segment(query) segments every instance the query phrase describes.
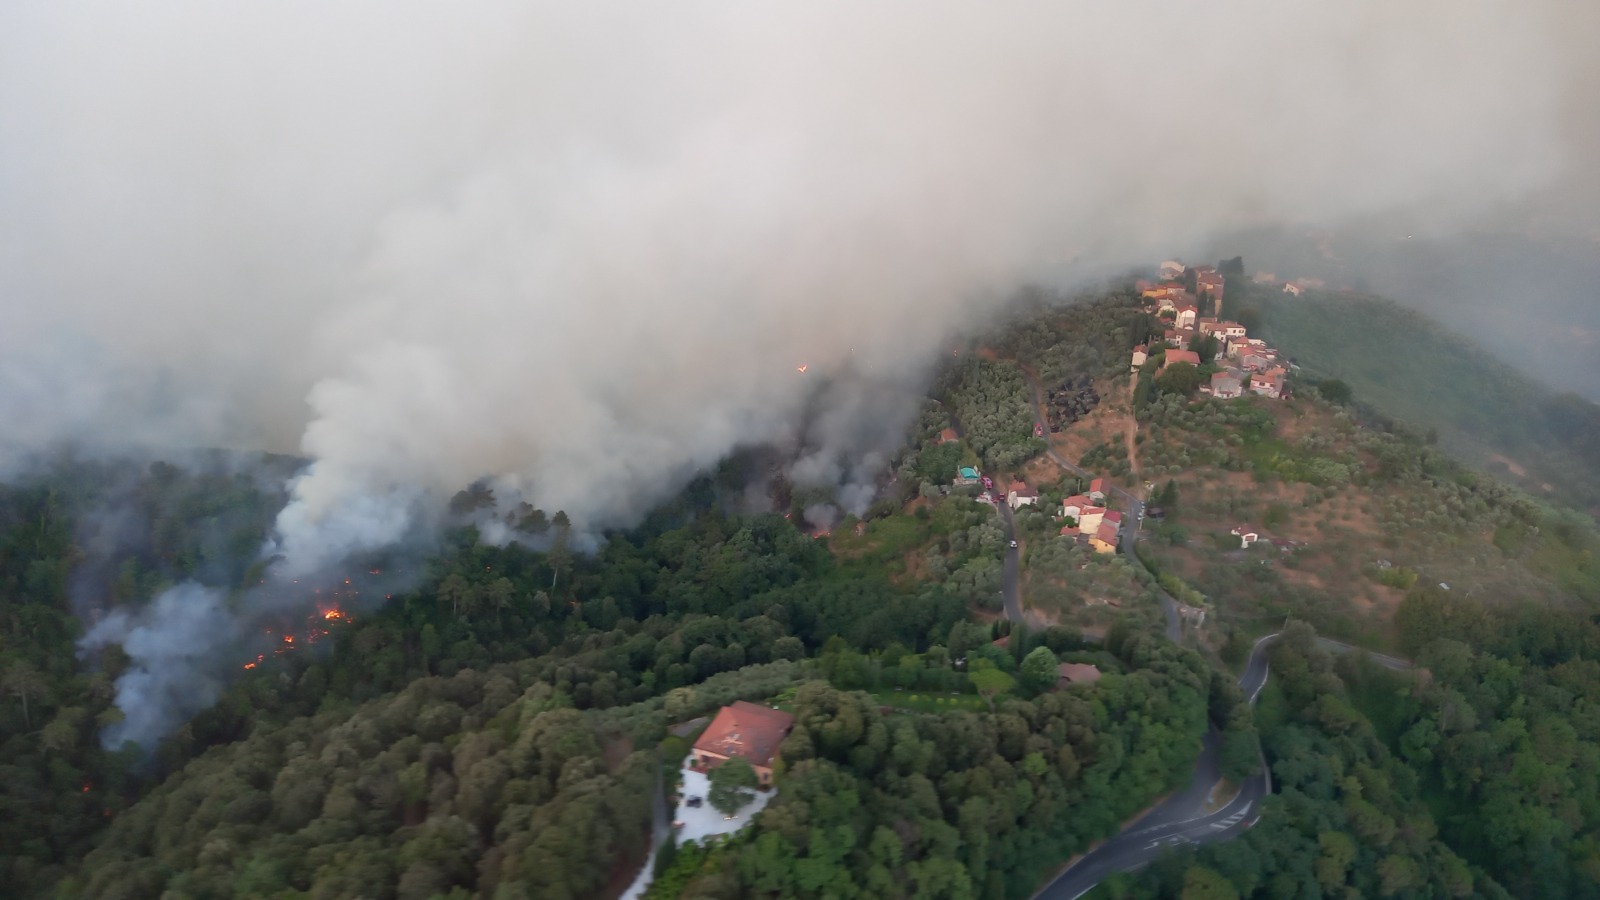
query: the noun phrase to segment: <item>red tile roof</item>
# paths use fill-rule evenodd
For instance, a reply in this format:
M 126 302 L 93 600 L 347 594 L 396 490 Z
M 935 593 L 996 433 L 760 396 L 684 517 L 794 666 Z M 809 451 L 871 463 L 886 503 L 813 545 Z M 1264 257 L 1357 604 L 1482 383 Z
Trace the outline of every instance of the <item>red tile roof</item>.
M 1187 363 L 1198 367 L 1201 363 L 1200 357 L 1195 351 L 1171 349 L 1166 352 L 1164 366 L 1169 366 L 1178 363 Z
M 1103 519 L 1104 522 L 1115 523 L 1120 523 L 1122 519 L 1122 515 L 1120 511 L 1116 511 L 1108 511 L 1104 514 Z
M 1102 674 L 1096 666 L 1088 664 L 1068 663 L 1059 663 L 1058 668 L 1058 679 L 1073 683 L 1091 683 L 1099 680 Z
M 1098 530 L 1096 536 L 1100 540 L 1109 544 L 1117 544 L 1119 535 L 1117 526 L 1113 523 L 1103 521 Z
M 707 752 L 728 757 L 740 756 L 756 766 L 768 767 L 778 752 L 779 747 L 793 726 L 794 717 L 788 713 L 744 701 L 738 701 L 730 706 L 723 707 L 694 745 L 694 750 Z

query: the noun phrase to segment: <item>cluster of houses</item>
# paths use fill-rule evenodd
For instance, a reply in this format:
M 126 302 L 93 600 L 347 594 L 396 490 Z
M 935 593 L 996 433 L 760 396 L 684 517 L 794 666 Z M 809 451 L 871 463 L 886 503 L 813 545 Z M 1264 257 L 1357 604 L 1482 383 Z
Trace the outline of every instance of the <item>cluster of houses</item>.
M 1088 493 L 1067 497 L 1063 502 L 1061 513 L 1069 522 L 1060 529 L 1060 535 L 1088 544 L 1095 552 L 1108 554 L 1116 552 L 1120 541 L 1124 515 L 1119 511 L 1105 508 L 1105 481 L 1102 477 L 1091 480 Z
M 1245 326 L 1235 322 L 1199 315 L 1202 299 L 1220 311 L 1226 279 L 1212 266 L 1185 267 L 1182 263 L 1168 259 L 1160 265 L 1161 282 L 1140 281 L 1135 284 L 1148 308 L 1164 319 L 1170 319 L 1172 325 L 1163 333 L 1163 342 L 1167 347 L 1161 368 L 1182 362 L 1197 366 L 1209 363 L 1219 364 L 1222 368 L 1211 376 L 1209 384 L 1201 385 L 1200 392 L 1226 400 L 1252 393 L 1276 399 L 1286 396 L 1287 365 L 1280 360 L 1278 352 L 1259 339 L 1249 337 Z M 1214 358 L 1204 361 L 1195 349 L 1204 335 L 1217 339 Z M 1142 344 L 1133 350 L 1132 367 L 1137 370 L 1147 361 L 1150 348 Z M 1187 280 L 1192 274 L 1195 292 L 1188 290 Z
M 1088 493 L 1074 495 L 1065 499 L 1060 514 L 1069 521 L 1061 528 L 1060 534 L 1086 544 L 1101 553 L 1115 553 L 1119 545 L 1123 518 L 1121 511 L 1106 509 L 1106 483 L 1104 478 L 1096 478 L 1091 481 Z M 1040 491 L 1020 481 L 1014 481 L 1009 484 L 1005 497 L 1007 504 L 1014 510 L 1027 506 L 1039 506 Z

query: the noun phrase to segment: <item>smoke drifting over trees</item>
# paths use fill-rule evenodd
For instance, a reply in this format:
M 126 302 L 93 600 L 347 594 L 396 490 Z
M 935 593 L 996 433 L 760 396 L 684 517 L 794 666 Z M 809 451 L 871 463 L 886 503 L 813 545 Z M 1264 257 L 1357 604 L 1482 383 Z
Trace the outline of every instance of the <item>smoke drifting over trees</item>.
M 0 340 L 0 413 L 19 448 L 72 438 L 299 451 L 311 459 L 276 525 L 283 572 L 311 571 L 352 551 L 385 546 L 431 521 L 455 489 L 488 477 L 499 495 L 569 512 L 584 528 L 628 524 L 734 446 L 790 439 L 821 378 L 842 373 L 876 387 L 823 413 L 797 480 L 863 482 L 861 457 L 911 411 L 909 389 L 949 333 L 974 323 L 1019 283 L 1089 277 L 1194 246 L 1219 230 L 1287 219 L 1326 221 L 1405 210 L 1444 230 L 1572 179 L 1579 155 L 1568 113 L 1582 89 L 1569 43 L 1592 33 L 1590 9 L 1370 1 L 1309 8 L 1277 4 L 845 5 L 598 4 L 530 10 L 507 5 L 25 4 L 0 12 L 0 286 L 10 314 Z
M 316 460 L 280 524 L 291 560 L 391 541 L 441 493 L 483 476 L 502 476 L 536 502 L 600 525 L 626 521 L 735 443 L 765 440 L 787 428 L 807 388 L 795 365 L 826 373 L 855 353 L 889 372 L 918 364 L 941 336 L 1019 280 L 1060 276 L 1064 259 L 1123 265 L 1242 222 L 1429 207 L 1446 222 L 1542 187 L 1562 174 L 1564 79 L 1552 43 L 1581 30 L 1511 7 L 1365 3 L 1311 10 L 1238 3 L 1224 13 L 1177 2 L 1117 8 L 909 6 L 730 9 L 714 5 L 547 10 L 297 6 L 13 7 L 3 28 L 4 288 L 15 313 L 0 378 L 6 417 L 27 440 L 107 435 L 299 449 Z

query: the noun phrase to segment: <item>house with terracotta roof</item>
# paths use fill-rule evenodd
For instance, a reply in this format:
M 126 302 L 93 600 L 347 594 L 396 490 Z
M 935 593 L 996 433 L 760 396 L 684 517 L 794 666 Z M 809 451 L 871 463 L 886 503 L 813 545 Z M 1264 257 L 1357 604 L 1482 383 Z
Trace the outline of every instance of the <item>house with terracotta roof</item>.
M 1089 486 L 1088 495 L 1091 499 L 1100 502 L 1104 501 L 1106 494 L 1106 480 L 1102 477 L 1092 479 Z
M 1263 372 L 1252 374 L 1250 378 L 1250 391 L 1274 399 L 1280 399 L 1283 394 L 1285 370 L 1280 366 L 1274 366 Z
M 1063 502 L 1062 515 L 1075 520 L 1079 519 L 1085 510 L 1094 506 L 1094 502 L 1087 495 L 1077 494 L 1067 497 Z
M 1246 337 L 1238 340 L 1231 340 L 1227 347 L 1227 357 L 1236 358 L 1245 353 L 1255 350 L 1266 351 L 1267 347 L 1265 341 L 1259 339 Z
M 1058 668 L 1058 689 L 1078 684 L 1091 684 L 1099 680 L 1103 674 L 1093 664 L 1067 663 L 1059 663 Z
M 1014 511 L 1025 505 L 1036 505 L 1039 498 L 1039 492 L 1022 482 L 1012 482 L 1007 493 L 1007 503 Z
M 1103 553 L 1112 553 L 1116 551 L 1120 537 L 1123 515 L 1120 511 L 1112 510 L 1107 510 L 1102 513 L 1099 523 L 1092 532 L 1084 532 L 1090 534 L 1089 544 L 1098 552 Z
M 1248 334 L 1246 328 L 1238 323 L 1213 317 L 1202 317 L 1197 320 L 1197 330 L 1203 333 L 1215 335 L 1220 339 L 1231 340 L 1244 340 Z
M 1147 345 L 1141 344 L 1133 348 L 1131 362 L 1131 369 L 1136 371 L 1148 360 Z
M 1260 539 L 1260 534 L 1245 525 L 1239 525 L 1232 529 L 1230 533 L 1235 536 L 1239 537 L 1241 541 L 1241 548 L 1247 548 Z
M 1161 262 L 1158 268 L 1158 272 L 1161 277 L 1165 279 L 1173 279 L 1182 275 L 1185 270 L 1185 266 L 1180 261 L 1174 260 L 1166 260 Z
M 1181 349 L 1187 349 L 1189 342 L 1193 335 L 1192 331 L 1184 329 L 1166 329 L 1163 336 L 1164 342 L 1174 348 Z
M 1176 308 L 1175 317 L 1175 324 L 1182 328 L 1193 328 L 1198 314 L 1198 308 L 1191 304 L 1184 304 Z
M 938 442 L 940 445 L 958 442 L 960 438 L 953 428 L 945 428 L 939 433 Z
M 745 759 L 756 772 L 760 785 L 771 785 L 772 768 L 779 755 L 779 748 L 792 729 L 795 719 L 789 713 L 745 701 L 738 701 L 730 706 L 723 707 L 692 747 L 691 754 L 692 767 L 704 773 L 735 757 Z
M 1210 393 L 1218 399 L 1233 399 L 1243 396 L 1243 385 L 1239 376 L 1231 371 L 1222 371 L 1212 374 L 1210 382 Z
M 1208 295 L 1215 301 L 1220 304 L 1224 290 L 1224 277 L 1219 273 L 1214 271 L 1206 272 L 1197 271 L 1196 278 L 1196 292 L 1201 295 Z
M 1177 363 L 1187 363 L 1197 367 L 1201 365 L 1201 359 L 1195 351 L 1173 349 L 1166 352 L 1162 369 Z
M 1096 533 L 1102 523 L 1103 517 L 1107 511 L 1104 507 L 1096 506 L 1090 506 L 1083 509 L 1078 519 L 1078 527 L 1082 533 L 1092 535 Z

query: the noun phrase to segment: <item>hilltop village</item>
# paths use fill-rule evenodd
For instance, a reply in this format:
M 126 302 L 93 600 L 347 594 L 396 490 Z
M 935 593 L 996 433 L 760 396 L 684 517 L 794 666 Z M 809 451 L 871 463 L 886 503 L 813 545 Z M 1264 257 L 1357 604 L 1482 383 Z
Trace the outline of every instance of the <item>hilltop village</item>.
M 1189 267 L 1170 259 L 1159 264 L 1160 283 L 1141 279 L 1134 285 L 1149 310 L 1167 324 L 1161 347 L 1154 350 L 1146 344 L 1134 348 L 1131 364 L 1138 371 L 1152 355 L 1163 354 L 1160 370 L 1182 362 L 1198 367 L 1209 364 L 1221 366 L 1198 391 L 1222 399 L 1238 398 L 1248 392 L 1278 400 L 1286 396 L 1287 364 L 1280 361 L 1278 352 L 1259 339 L 1250 337 L 1244 324 L 1219 318 L 1227 279 L 1212 265 Z
M 1134 383 L 1161 384 L 1163 379 L 1187 374 L 1190 393 L 1229 401 L 1249 394 L 1279 400 L 1291 396 L 1287 378 L 1293 365 L 1263 340 L 1251 337 L 1245 324 L 1220 318 L 1228 277 L 1214 265 L 1189 266 L 1169 259 L 1157 267 L 1157 280 L 1141 278 L 1132 283 L 1141 307 L 1157 324 L 1149 339 L 1134 347 L 1129 364 Z M 947 491 L 973 493 L 979 501 L 1014 511 L 1023 507 L 1046 508 L 1060 521 L 1059 535 L 1104 555 L 1130 549 L 1146 509 L 1136 495 L 1113 485 L 1055 451 L 1048 438 L 1093 408 L 1101 399 L 1092 384 L 1081 378 L 1062 389 L 1041 392 L 1043 409 L 1032 409 L 1034 438 L 1045 440 L 1044 453 L 1058 466 L 1076 477 L 1076 488 L 1044 496 L 1021 475 L 998 485 L 969 458 L 957 465 Z M 959 445 L 963 437 L 954 427 L 942 429 L 935 440 L 938 445 Z M 1127 513 L 1108 506 L 1108 494 L 1121 495 L 1131 509 Z M 1158 519 L 1164 514 L 1161 506 L 1151 506 L 1148 513 Z

